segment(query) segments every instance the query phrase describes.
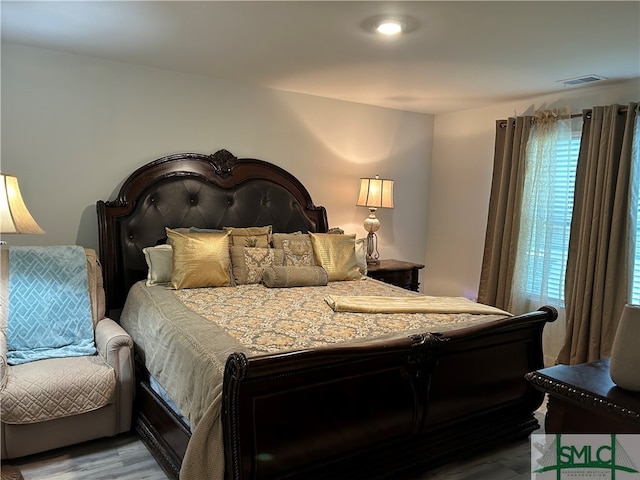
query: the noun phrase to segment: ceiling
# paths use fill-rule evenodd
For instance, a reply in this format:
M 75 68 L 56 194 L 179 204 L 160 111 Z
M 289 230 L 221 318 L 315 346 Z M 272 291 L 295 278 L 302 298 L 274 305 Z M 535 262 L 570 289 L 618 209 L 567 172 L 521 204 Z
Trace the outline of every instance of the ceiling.
M 406 2 L 372 1 L 228 1 L 43 1 L 1 1 L 1 41 L 9 42 L 253 84 L 270 88 L 429 114 L 480 107 L 575 88 L 563 85 L 562 80 L 593 74 L 608 78 L 595 84 L 613 83 L 640 77 L 640 1 L 578 1 L 495 1 L 412 1 Z M 371 16 L 388 13 L 409 15 L 419 22 L 416 29 L 398 38 L 379 37 L 361 26 Z

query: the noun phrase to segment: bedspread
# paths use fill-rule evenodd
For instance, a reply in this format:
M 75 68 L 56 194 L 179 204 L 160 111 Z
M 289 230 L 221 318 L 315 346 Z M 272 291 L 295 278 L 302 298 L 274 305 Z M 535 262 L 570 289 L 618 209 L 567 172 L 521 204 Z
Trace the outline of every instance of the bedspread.
M 219 420 L 222 401 L 222 382 L 226 359 L 231 353 L 244 351 L 242 346 L 209 321 L 187 309 L 177 301 L 172 292 L 162 287 L 146 287 L 142 281 L 131 287 L 119 322 L 134 339 L 137 352 L 141 355 L 148 370 L 164 388 L 190 423 L 192 435 L 182 463 L 180 479 L 222 479 L 224 475 L 224 453 L 222 437 L 222 426 Z
M 394 314 L 363 312 L 336 312 L 325 302 L 325 297 L 354 298 L 360 295 L 396 297 L 400 300 L 410 298 L 423 299 L 427 297 L 368 278 L 354 281 L 331 282 L 325 286 L 270 289 L 258 284 L 246 285 L 230 288 L 183 289 L 174 291 L 174 295 L 190 309 L 221 327 L 244 347 L 244 351 L 254 354 L 273 353 L 289 350 L 306 349 L 349 341 L 361 341 L 373 338 L 389 338 L 428 330 L 441 332 L 486 321 L 489 317 L 485 315 L 475 315 L 468 311 L 464 313 L 450 313 L 451 309 L 426 315 L 403 312 Z M 485 305 L 486 310 L 477 310 L 495 314 L 494 319 L 501 318 L 509 314 Z
M 329 295 L 371 295 L 404 297 L 417 294 L 367 278 L 355 281 L 331 282 L 326 286 L 286 288 L 267 288 L 261 285 L 243 285 L 234 287 L 170 290 L 163 287 L 146 287 L 143 282 L 136 283 L 131 289 L 121 317 L 121 324 L 132 336 L 149 372 L 158 380 L 190 423 L 192 434 L 182 465 L 180 478 L 222 479 L 224 474 L 224 464 L 220 415 L 222 399 L 222 381 L 227 356 L 234 352 L 242 352 L 250 356 L 289 350 L 304 349 L 345 342 L 365 342 L 375 338 L 380 340 L 422 332 L 444 332 L 498 319 L 505 315 L 441 314 L 383 314 L 335 312 L 323 299 Z

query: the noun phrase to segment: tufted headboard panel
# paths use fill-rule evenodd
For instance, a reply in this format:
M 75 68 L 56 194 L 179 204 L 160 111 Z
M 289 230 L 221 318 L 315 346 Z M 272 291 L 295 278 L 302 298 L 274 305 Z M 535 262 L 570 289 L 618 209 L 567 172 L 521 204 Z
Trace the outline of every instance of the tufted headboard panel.
M 97 201 L 97 207 L 101 262 L 104 269 L 108 309 L 118 309 L 123 306 L 128 290 L 136 281 L 146 278 L 147 268 L 142 248 L 166 242 L 165 227 L 175 228 L 184 227 L 215 228 L 273 225 L 273 232 L 287 233 L 297 231 L 327 232 L 328 224 L 325 208 L 314 205 L 307 190 L 295 177 L 276 165 L 257 159 L 238 159 L 225 149 L 210 155 L 187 153 L 167 156 L 144 165 L 129 176 L 122 186 L 116 199 L 112 201 Z

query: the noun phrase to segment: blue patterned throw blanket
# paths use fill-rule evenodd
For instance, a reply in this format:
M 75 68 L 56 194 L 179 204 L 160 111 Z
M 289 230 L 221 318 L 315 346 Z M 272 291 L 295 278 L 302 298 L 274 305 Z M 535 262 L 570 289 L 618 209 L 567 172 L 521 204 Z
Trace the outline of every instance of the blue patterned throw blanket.
M 10 365 L 15 365 L 46 358 L 91 355 L 96 352 L 87 277 L 86 257 L 83 247 L 69 246 L 26 247 L 11 247 L 9 251 L 9 306 L 7 330 L 7 360 Z

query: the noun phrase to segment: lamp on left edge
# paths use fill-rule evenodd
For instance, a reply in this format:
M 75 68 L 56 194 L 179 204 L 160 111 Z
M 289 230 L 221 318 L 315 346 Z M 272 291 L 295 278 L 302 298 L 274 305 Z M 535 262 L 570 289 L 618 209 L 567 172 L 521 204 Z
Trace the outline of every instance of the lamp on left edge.
M 45 233 L 33 218 L 30 213 L 25 204 L 20 191 L 17 177 L 8 174 L 0 173 L 0 234 L 43 234 Z

